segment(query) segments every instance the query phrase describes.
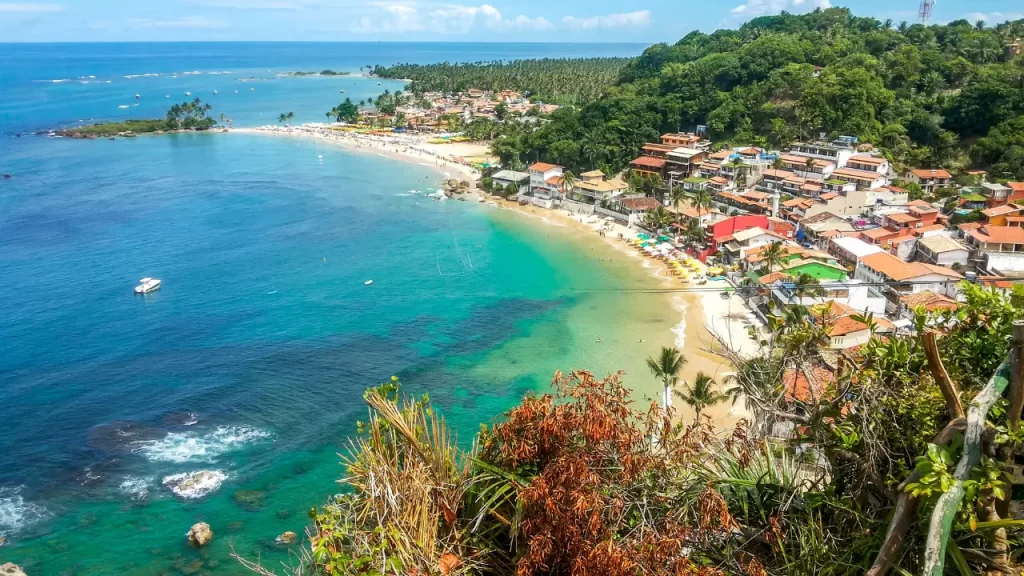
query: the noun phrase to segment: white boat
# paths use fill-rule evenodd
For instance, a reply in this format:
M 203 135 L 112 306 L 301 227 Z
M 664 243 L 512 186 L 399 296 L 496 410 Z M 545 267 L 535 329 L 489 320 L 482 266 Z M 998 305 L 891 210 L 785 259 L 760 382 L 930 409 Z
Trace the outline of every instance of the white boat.
M 184 94 L 188 97 L 191 97 L 192 95 L 192 93 L 191 92 L 187 92 Z
M 161 285 L 161 280 L 152 278 L 142 278 L 140 281 L 140 285 L 136 286 L 134 290 L 136 294 L 145 294 L 159 289 Z
M 253 92 L 256 90 L 253 88 L 251 88 L 250 91 Z
M 234 93 L 237 94 L 239 93 L 238 90 L 235 90 Z
M 214 95 L 217 95 L 218 93 L 217 89 L 216 91 L 215 89 L 213 92 Z
M 135 99 L 140 99 L 141 97 L 141 96 L 138 92 L 135 96 Z
M 368 286 L 373 284 L 373 280 L 366 280 L 368 281 L 364 282 L 364 285 Z

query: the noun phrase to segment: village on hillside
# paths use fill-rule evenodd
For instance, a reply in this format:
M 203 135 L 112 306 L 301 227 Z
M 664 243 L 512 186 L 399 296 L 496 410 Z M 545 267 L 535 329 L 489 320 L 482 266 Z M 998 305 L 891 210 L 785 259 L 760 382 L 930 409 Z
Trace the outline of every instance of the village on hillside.
M 692 275 L 694 268 L 670 266 L 683 286 L 723 280 L 764 325 L 769 315 L 797 303 L 828 321 L 832 350 L 849 351 L 869 341 L 872 335 L 913 331 L 916 311 L 956 310 L 963 280 L 1008 292 L 1016 278 L 1024 278 L 1024 182 L 986 182 L 982 171 L 957 176 L 941 169 L 915 169 L 899 174 L 885 157 L 851 137 L 795 143 L 778 152 L 754 147 L 716 148 L 699 133 L 665 133 L 658 142 L 647 143 L 623 174 L 607 175 L 597 170 L 574 175 L 562 167 L 541 161 L 523 171 L 497 170 L 484 177 L 484 187 L 507 194 L 511 189 L 519 203 L 567 211 L 608 230 L 614 223 L 630 228 L 632 237 L 625 237 L 645 256 L 668 261 L 701 262 L 706 276 Z

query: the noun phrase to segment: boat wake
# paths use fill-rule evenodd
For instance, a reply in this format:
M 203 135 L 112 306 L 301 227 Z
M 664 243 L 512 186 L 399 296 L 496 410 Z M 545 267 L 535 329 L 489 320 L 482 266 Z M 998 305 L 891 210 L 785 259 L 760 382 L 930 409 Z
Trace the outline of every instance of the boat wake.
M 187 463 L 194 462 L 215 463 L 223 454 L 240 449 L 245 446 L 271 437 L 271 433 L 258 428 L 246 426 L 220 426 L 210 432 L 171 432 L 162 438 L 155 440 L 143 440 L 133 443 L 132 452 L 143 456 L 153 462 Z
M 19 531 L 24 528 L 43 520 L 49 516 L 47 509 L 41 505 L 25 501 L 21 494 L 21 486 L 12 488 L 0 487 L 0 537 L 6 537 Z
M 162 484 L 179 497 L 187 499 L 197 499 L 206 496 L 219 488 L 227 477 L 225 473 L 219 470 L 201 470 L 167 476 L 163 478 Z

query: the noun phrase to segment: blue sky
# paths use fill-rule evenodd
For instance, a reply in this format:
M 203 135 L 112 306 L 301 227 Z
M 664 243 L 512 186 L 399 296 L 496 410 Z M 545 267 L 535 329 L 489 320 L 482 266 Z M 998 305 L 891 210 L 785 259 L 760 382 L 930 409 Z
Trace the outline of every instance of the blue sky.
M 722 27 L 734 27 L 755 16 L 788 10 L 799 13 L 830 4 L 830 0 L 636 0 L 629 2 L 606 0 L 140 0 L 24 0 L 15 2 L 0 1 L 0 42 L 265 40 L 286 41 L 532 41 L 645 42 L 674 41 L 695 29 L 709 31 Z M 942 22 L 960 18 L 983 19 L 991 23 L 1024 17 L 1023 0 L 939 0 L 934 9 L 934 21 Z M 916 22 L 919 0 L 851 0 L 837 4 L 852 8 L 856 14 Z

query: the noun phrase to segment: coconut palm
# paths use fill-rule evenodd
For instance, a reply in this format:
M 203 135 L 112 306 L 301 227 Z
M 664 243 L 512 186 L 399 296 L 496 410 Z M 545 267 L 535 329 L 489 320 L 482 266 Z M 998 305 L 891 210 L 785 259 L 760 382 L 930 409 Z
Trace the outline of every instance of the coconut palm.
M 670 403 L 671 392 L 678 382 L 679 374 L 688 361 L 678 349 L 674 348 L 663 347 L 658 357 L 648 357 L 646 361 L 650 370 L 655 377 L 660 380 L 664 388 L 663 403 L 663 407 L 667 409 Z
M 286 122 L 288 117 L 286 113 L 281 113 L 278 118 L 279 125 L 280 124 L 282 124 Z
M 703 372 L 698 372 L 692 384 L 684 384 L 683 391 L 674 391 L 675 396 L 695 410 L 695 420 L 699 420 L 701 413 L 706 409 L 728 400 L 729 396 L 717 390 L 717 384 L 713 378 Z
M 780 242 L 773 242 L 764 248 L 762 255 L 762 260 L 768 267 L 769 274 L 773 272 L 776 266 L 780 266 L 783 262 L 783 258 L 786 253 L 785 246 Z
M 574 188 L 577 179 L 575 175 L 572 171 L 566 171 L 563 175 L 563 182 L 562 187 L 565 194 L 571 193 Z
M 711 191 L 705 188 L 697 190 L 694 194 L 692 199 L 692 203 L 697 210 L 698 214 L 698 221 L 700 220 L 704 210 L 711 210 L 713 198 Z
M 685 191 L 679 185 L 673 185 L 669 191 L 669 201 L 676 213 L 676 221 L 677 227 L 680 227 L 681 215 L 680 206 L 686 199 Z
M 825 291 L 821 286 L 819 281 L 811 275 L 804 273 L 800 273 L 794 280 L 793 295 L 802 303 L 803 298 L 808 297 L 816 298 L 824 295 Z

